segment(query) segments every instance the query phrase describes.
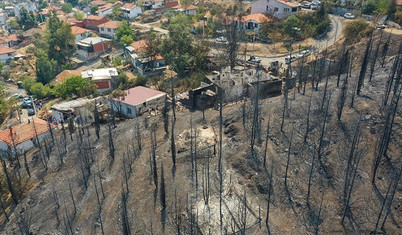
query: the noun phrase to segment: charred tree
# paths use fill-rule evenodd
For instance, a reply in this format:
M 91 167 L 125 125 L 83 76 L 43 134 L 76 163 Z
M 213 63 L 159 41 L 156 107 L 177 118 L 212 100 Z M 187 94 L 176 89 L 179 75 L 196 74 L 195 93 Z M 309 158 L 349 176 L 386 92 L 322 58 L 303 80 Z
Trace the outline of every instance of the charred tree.
M 384 67 L 385 63 L 385 59 L 388 52 L 391 39 L 391 34 L 392 36 L 391 32 L 388 37 L 386 42 L 384 44 L 382 50 L 382 58 L 381 67 Z
M 365 52 L 363 57 L 362 62 L 361 68 L 357 84 L 357 89 L 356 91 L 357 95 L 360 95 L 361 89 L 364 84 L 364 80 L 367 69 L 368 64 L 369 60 L 369 55 L 370 55 L 372 40 L 373 36 L 373 32 L 372 30 L 369 41 L 367 43 Z
M 1 159 L 2 167 L 3 167 L 3 171 L 5 175 L 8 189 L 11 195 L 11 197 L 15 205 L 16 203 L 16 206 L 19 202 L 18 199 L 18 195 L 17 195 L 15 190 L 14 189 L 11 179 L 8 172 L 5 160 Z
M 94 109 L 94 117 L 95 133 L 98 140 L 100 137 L 100 120 L 98 108 L 95 100 Z
M 373 75 L 379 51 L 380 46 L 382 39 L 383 34 L 383 30 L 381 29 L 380 37 L 378 42 L 377 43 L 374 53 L 374 54 L 371 61 L 370 74 L 369 80 L 371 83 Z

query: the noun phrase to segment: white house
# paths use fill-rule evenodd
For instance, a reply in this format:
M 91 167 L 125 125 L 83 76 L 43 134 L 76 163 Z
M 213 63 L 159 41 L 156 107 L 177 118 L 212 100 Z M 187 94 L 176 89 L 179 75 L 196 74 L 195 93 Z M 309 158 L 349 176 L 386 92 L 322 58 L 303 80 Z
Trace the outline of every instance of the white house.
M 283 0 L 258 0 L 254 2 L 253 2 L 251 6 L 251 14 L 260 13 L 266 13 L 275 17 L 279 19 L 284 19 L 290 16 L 291 15 L 297 14 L 300 10 L 300 5 L 299 3 L 295 3 Z
M 76 43 L 81 41 L 82 40 L 91 36 L 91 31 L 87 29 L 76 26 L 71 26 L 72 34 L 75 35 L 75 41 Z
M 145 0 L 143 3 L 144 8 L 147 10 L 158 9 L 163 7 L 165 2 L 164 0 Z
M 114 85 L 116 84 L 116 80 L 118 75 L 118 72 L 116 68 L 100 68 L 102 69 L 98 69 L 83 71 L 81 74 L 83 78 L 88 78 L 92 80 L 97 86 L 97 90 L 101 93 L 107 91 L 112 90 Z
M 246 16 L 240 17 L 242 18 L 237 17 L 236 16 L 235 21 L 239 27 L 247 30 L 251 30 L 258 33 L 260 28 L 263 23 L 273 21 L 268 16 L 262 13 L 254 13 L 256 14 L 251 14 Z
M 3 12 L 0 12 L 0 26 L 7 24 L 6 23 L 6 21 L 8 17 L 7 13 Z
M 115 98 L 109 99 L 110 108 L 114 111 L 122 114 L 129 118 L 134 118 L 148 111 L 152 111 L 156 110 L 160 108 L 164 105 L 167 95 L 166 93 L 156 90 L 141 86 L 138 86 L 125 91 L 126 95 L 119 99 Z
M 108 15 L 112 14 L 114 6 L 118 5 L 119 6 L 121 7 L 122 5 L 120 1 L 115 2 L 117 3 L 111 4 L 113 3 L 108 3 L 100 7 L 99 8 L 97 12 L 96 12 L 98 16 L 100 16 L 104 17 Z
M 13 59 L 16 53 L 17 52 L 13 49 L 5 46 L 1 46 L 0 44 L 0 62 L 6 63 Z
M 197 13 L 197 6 L 192 5 L 186 6 L 182 5 L 178 5 L 171 8 L 175 10 L 175 11 L 182 12 L 187 15 L 196 15 Z
M 121 23 L 120 21 L 108 21 L 108 22 L 101 24 L 98 27 L 100 35 L 107 38 L 116 38 L 116 36 L 115 32 L 119 27 Z
M 130 3 L 126 3 L 121 7 L 122 13 L 123 11 L 123 16 L 128 19 L 133 19 L 141 15 L 142 10 L 141 7 Z
M 159 54 L 152 58 L 148 58 L 144 56 L 145 51 L 146 53 L 147 41 L 145 40 L 141 40 L 131 43 L 129 47 L 128 45 L 125 49 L 126 56 L 130 59 L 135 70 L 137 72 L 141 74 L 144 74 L 145 72 L 152 71 L 152 69 L 164 67 L 165 66 L 165 62 L 163 57 Z
M 40 142 L 45 139 L 51 136 L 50 130 L 56 127 L 44 120 L 38 118 L 34 118 L 33 120 L 27 123 L 23 123 L 9 128 L 2 131 L 0 131 L 0 156 L 7 156 L 8 153 L 14 153 L 16 149 L 18 154 L 20 154 L 31 149 L 35 147 L 35 144 L 37 144 L 37 139 Z M 37 134 L 38 139 L 35 138 Z

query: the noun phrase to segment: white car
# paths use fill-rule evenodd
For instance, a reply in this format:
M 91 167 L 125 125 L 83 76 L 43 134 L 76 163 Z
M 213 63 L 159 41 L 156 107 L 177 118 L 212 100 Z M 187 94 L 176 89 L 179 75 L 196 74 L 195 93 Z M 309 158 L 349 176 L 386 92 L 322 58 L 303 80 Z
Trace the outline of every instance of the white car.
M 221 36 L 221 37 L 216 38 L 216 41 L 219 42 L 227 42 L 227 39 L 226 38 Z
M 344 16 L 345 19 L 355 19 L 355 16 L 351 13 L 346 13 Z
M 303 56 L 307 56 L 311 54 L 310 50 L 304 50 L 299 53 Z
M 251 56 L 249 60 L 248 61 L 252 63 L 260 63 L 261 61 L 261 59 L 260 58 L 255 56 Z

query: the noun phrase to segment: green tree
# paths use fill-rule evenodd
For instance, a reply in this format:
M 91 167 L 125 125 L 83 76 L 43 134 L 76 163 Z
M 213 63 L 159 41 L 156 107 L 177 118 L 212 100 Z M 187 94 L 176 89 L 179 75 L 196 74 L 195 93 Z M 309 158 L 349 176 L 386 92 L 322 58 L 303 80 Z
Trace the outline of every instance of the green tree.
M 48 58 L 56 60 L 59 65 L 64 64 L 71 58 L 74 53 L 76 49 L 75 41 L 75 37 L 72 33 L 69 23 L 62 21 L 58 18 L 55 12 L 53 12 L 49 19 L 47 23 L 47 30 L 45 34 L 45 38 L 48 45 Z
M 82 97 L 91 95 L 96 93 L 97 88 L 95 84 L 90 80 L 86 78 L 82 78 L 81 76 L 72 76 L 68 78 L 63 82 L 57 85 L 54 89 L 54 95 L 64 98 L 66 98 L 72 96 Z
M 74 14 L 74 18 L 81 21 L 85 19 L 85 17 L 84 13 L 80 12 L 75 12 Z
M 96 13 L 98 10 L 98 6 L 97 5 L 93 5 L 90 10 L 90 11 L 92 15 L 96 15 Z
M 39 99 L 45 98 L 51 96 L 52 94 L 52 89 L 48 86 L 44 86 L 42 83 L 38 82 L 33 84 L 32 85 L 30 88 L 30 93 L 35 97 Z
M 1 78 L 2 76 L 4 80 L 8 80 L 10 76 L 10 69 L 9 67 L 5 67 L 3 66 L 2 70 L 0 72 Z
M 111 18 L 114 20 L 122 20 L 123 18 L 123 13 L 119 5 L 115 5 L 112 10 Z
M 371 30 L 371 28 L 365 19 L 358 19 L 347 23 L 344 29 L 344 35 L 346 39 L 349 43 L 357 42 L 358 41 L 362 38 L 368 36 Z
M 127 35 L 123 35 L 120 39 L 120 41 L 119 42 L 122 47 L 125 47 L 129 45 L 134 41 L 132 37 L 133 36 Z
M 29 13 L 24 6 L 21 10 L 20 15 L 18 22 L 21 27 L 25 30 L 26 30 L 37 27 L 38 22 L 37 24 L 36 18 L 31 10 Z
M 147 36 L 144 56 L 147 58 L 151 58 L 152 61 L 160 52 L 159 46 L 161 42 L 160 37 L 158 37 L 154 30 L 151 27 L 151 30 L 149 34 Z M 151 62 L 151 66 L 153 65 Z
M 376 9 L 376 2 L 373 0 L 371 0 L 365 3 L 367 4 L 364 5 L 363 12 L 361 13 L 366 14 L 372 14 Z
M 80 0 L 66 0 L 65 2 L 72 5 L 74 7 L 78 5 L 79 1 Z
M 168 28 L 169 32 L 167 37 L 163 40 L 160 48 L 161 52 L 164 57 L 165 61 L 170 65 L 171 69 L 178 73 L 182 77 L 186 68 L 190 66 L 190 61 L 192 50 L 192 43 L 193 39 L 188 26 L 186 23 L 187 22 L 187 18 L 184 14 L 180 13 L 178 15 L 171 19 L 171 23 Z
M 10 20 L 8 23 L 8 27 L 13 30 L 17 30 L 21 28 L 20 27 L 19 23 L 15 20 Z
M 37 57 L 36 64 L 36 71 L 37 81 L 46 84 L 50 83 L 54 78 L 57 72 L 57 66 L 58 68 L 57 61 L 49 58 L 45 51 L 41 50 L 38 50 L 36 56 Z
M 34 78 L 30 77 L 26 77 L 22 82 L 22 86 L 27 92 L 31 94 L 31 89 L 32 85 L 36 83 L 36 80 Z
M 298 32 L 297 33 L 297 28 L 300 28 L 300 21 L 298 17 L 294 15 L 293 15 L 289 17 L 284 21 L 284 25 L 282 31 L 282 32 L 292 37 L 296 37 Z
M 125 47 L 126 46 L 127 46 L 133 42 L 133 36 L 134 36 L 132 28 L 126 20 L 123 20 L 116 31 L 116 36 L 121 46 Z
M 61 6 L 61 10 L 66 13 L 71 13 L 72 11 L 72 5 L 68 3 L 63 4 Z
M 48 7 L 48 3 L 47 0 L 39 0 L 38 9 L 39 10 L 41 10 Z

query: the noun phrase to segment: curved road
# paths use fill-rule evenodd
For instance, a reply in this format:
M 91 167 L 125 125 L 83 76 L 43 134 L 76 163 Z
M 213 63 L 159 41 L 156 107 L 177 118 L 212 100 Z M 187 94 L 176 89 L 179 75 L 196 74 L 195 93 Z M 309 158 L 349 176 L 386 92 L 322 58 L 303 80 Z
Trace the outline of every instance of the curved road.
M 330 29 L 327 34 L 323 37 L 319 39 L 306 39 L 309 40 L 309 44 L 313 45 L 314 49 L 312 50 L 315 52 L 319 52 L 323 51 L 326 47 L 330 46 L 336 43 L 336 41 L 340 39 L 342 36 L 344 26 L 344 22 L 345 20 L 343 17 L 334 15 L 329 15 L 331 21 L 331 25 Z M 265 66 L 269 66 L 272 61 L 280 60 L 278 61 L 284 63 L 284 61 L 285 57 L 289 55 L 288 53 L 284 54 L 272 56 L 259 56 L 261 59 L 261 64 Z M 251 55 L 247 55 L 248 59 Z M 302 41 L 301 44 L 306 41 Z

